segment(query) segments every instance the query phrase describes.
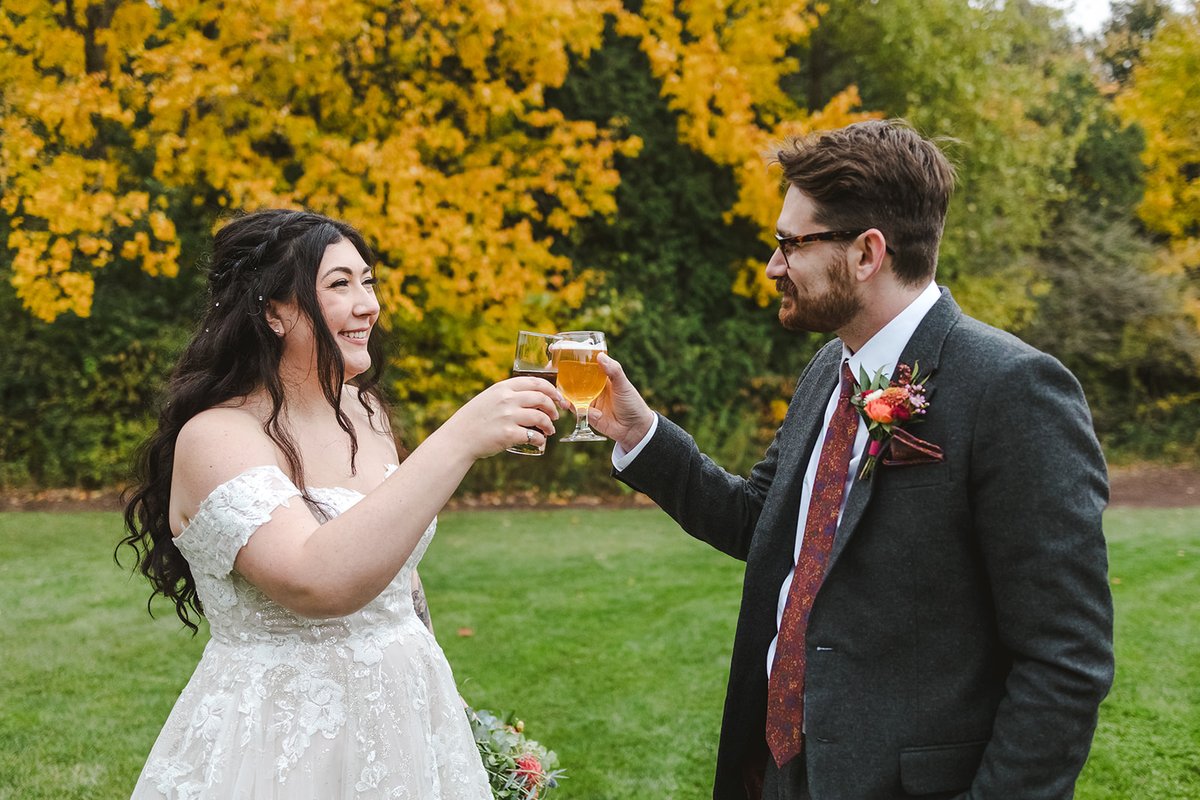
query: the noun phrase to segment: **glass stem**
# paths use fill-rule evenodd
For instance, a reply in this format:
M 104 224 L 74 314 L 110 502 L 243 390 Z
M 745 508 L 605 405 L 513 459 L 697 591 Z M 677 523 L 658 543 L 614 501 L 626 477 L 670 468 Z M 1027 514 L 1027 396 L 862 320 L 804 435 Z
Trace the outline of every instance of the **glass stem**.
M 588 412 L 591 404 L 575 404 L 575 412 L 577 417 L 577 421 L 574 434 L 587 433 L 591 430 L 588 423 Z

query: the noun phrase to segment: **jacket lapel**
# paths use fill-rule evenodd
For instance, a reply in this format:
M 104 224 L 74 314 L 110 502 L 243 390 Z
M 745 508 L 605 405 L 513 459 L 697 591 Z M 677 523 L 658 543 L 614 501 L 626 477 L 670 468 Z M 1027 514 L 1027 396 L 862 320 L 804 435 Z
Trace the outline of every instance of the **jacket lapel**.
M 962 315 L 961 311 L 947 289 L 942 286 L 940 298 L 930 310 L 915 331 L 901 354 L 900 362 L 911 365 L 919 362 L 921 375 L 934 375 L 937 369 L 946 337 Z M 873 479 L 859 480 L 856 475 L 833 542 L 828 569 L 832 568 L 861 520 L 870 500 L 874 483 Z
M 778 474 L 786 480 L 787 493 L 783 496 L 796 499 L 797 509 L 803 476 L 809 459 L 822 425 L 828 397 L 839 380 L 842 346 L 840 340 L 835 340 L 820 351 L 804 380 L 797 387 L 796 396 L 809 399 L 801 406 L 797 406 L 797 414 L 787 435 L 789 439 L 803 445 L 788 448 L 785 460 L 781 460 Z
M 769 499 L 759 523 L 761 541 L 756 543 L 748 560 L 754 563 L 763 579 L 755 582 L 762 590 L 761 601 L 766 608 L 775 606 L 779 587 L 794 565 L 793 556 L 804 473 L 823 420 L 826 401 L 837 380 L 842 346 L 840 340 L 833 340 L 819 351 L 799 382 L 786 419 L 781 429 L 781 453 Z M 774 614 L 765 617 L 770 623 L 772 637 L 774 633 Z

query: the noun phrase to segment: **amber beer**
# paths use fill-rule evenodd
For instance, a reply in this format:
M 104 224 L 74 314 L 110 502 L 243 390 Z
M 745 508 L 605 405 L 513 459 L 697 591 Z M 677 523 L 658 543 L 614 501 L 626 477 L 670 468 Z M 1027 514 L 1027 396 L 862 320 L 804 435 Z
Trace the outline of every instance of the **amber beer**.
M 599 354 L 606 352 L 606 337 L 600 331 L 568 331 L 557 334 L 558 340 L 551 345 L 552 365 L 558 371 L 557 384 L 563 396 L 574 406 L 576 417 L 576 428 L 570 435 L 560 438 L 559 442 L 580 442 L 605 441 L 604 437 L 591 430 L 588 424 L 588 411 L 591 404 L 605 389 L 607 382 L 606 373 L 598 361 Z
M 554 365 L 557 369 L 557 386 L 567 400 L 577 406 L 588 406 L 601 394 L 607 382 L 607 376 L 597 360 L 598 355 L 604 351 L 603 346 L 561 341 L 552 346 Z

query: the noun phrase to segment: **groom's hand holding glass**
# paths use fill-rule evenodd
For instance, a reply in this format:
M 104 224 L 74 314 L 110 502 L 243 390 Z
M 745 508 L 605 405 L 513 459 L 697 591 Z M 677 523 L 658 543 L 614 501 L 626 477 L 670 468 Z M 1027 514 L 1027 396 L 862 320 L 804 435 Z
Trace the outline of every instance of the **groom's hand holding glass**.
M 625 374 L 619 362 L 604 353 L 598 357 L 598 362 L 603 368 L 608 379 L 608 387 L 590 407 L 589 422 L 595 430 L 617 443 L 623 451 L 628 452 L 638 445 L 650 431 L 656 416 Z

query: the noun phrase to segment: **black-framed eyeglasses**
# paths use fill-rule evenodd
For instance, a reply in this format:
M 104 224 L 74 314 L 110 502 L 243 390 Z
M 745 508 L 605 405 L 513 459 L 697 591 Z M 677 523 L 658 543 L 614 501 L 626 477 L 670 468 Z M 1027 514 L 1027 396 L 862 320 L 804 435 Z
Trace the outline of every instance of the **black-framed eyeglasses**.
M 833 241 L 850 241 L 865 233 L 868 229 L 853 230 L 825 231 L 785 237 L 776 232 L 775 237 L 786 264 L 790 270 L 789 253 L 795 255 L 799 250 L 800 246 L 810 242 Z M 885 249 L 887 253 L 894 256 L 895 252 L 891 247 L 885 243 Z

